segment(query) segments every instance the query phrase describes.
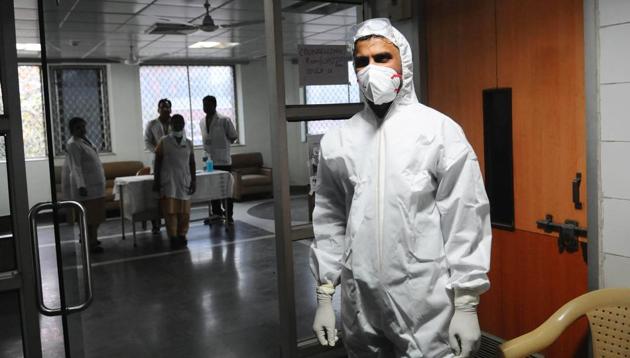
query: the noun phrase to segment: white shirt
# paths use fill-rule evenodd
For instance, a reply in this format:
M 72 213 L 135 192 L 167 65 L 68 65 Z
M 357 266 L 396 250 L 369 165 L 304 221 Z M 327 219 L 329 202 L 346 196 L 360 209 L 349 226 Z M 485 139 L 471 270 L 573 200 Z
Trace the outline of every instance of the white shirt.
M 63 195 L 65 200 L 86 200 L 105 197 L 105 177 L 103 167 L 96 148 L 91 143 L 84 139 L 79 139 L 72 137 L 67 141 L 65 160 L 62 172 L 62 187 Z M 87 189 L 87 196 L 79 196 L 79 190 L 82 186 Z
M 212 117 L 209 130 L 206 126 L 206 116 L 199 121 L 200 128 L 202 135 L 203 146 L 207 156 L 212 160 L 214 165 L 231 165 L 230 146 L 238 137 L 232 121 L 226 116 L 216 113 Z
M 158 151 L 162 156 L 160 175 L 160 193 L 162 197 L 173 198 L 183 200 L 190 200 L 189 190 L 191 182 L 191 176 L 189 162 L 190 156 L 193 152 L 193 146 L 191 141 L 183 137 L 179 145 L 173 135 L 169 135 L 164 137 L 160 140 Z

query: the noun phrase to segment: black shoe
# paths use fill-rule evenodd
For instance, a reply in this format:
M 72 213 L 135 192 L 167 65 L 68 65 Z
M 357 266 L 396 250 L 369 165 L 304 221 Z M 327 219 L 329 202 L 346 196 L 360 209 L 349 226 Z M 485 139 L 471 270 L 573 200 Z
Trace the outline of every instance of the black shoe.
M 184 237 L 180 236 L 175 236 L 177 237 L 171 237 L 170 240 L 171 248 L 173 249 L 177 249 L 188 246 L 187 245 L 187 240 L 184 235 Z
M 90 249 L 90 252 L 96 254 L 103 253 L 104 251 L 104 249 L 103 248 L 99 246 L 95 246 Z

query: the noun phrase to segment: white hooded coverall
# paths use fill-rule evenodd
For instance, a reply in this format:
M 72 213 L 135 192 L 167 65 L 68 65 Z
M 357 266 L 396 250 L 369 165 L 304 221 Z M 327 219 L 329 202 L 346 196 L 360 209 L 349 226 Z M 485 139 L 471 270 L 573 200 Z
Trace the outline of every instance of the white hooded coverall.
M 489 288 L 488 272 L 490 259 L 491 233 L 489 205 L 477 159 L 461 128 L 448 117 L 419 103 L 413 87 L 412 56 L 408 41 L 392 26 L 385 35 L 400 50 L 403 80 L 402 87 L 384 118 L 378 119 L 368 105 L 341 126 L 330 130 L 322 139 L 313 218 L 315 238 L 311 247 L 311 268 L 319 284 L 341 285 L 341 315 L 345 345 L 350 357 L 453 357 L 448 338 L 449 323 L 453 314 L 453 292 L 455 288 L 478 296 Z M 355 39 L 371 34 L 368 30 L 359 28 Z

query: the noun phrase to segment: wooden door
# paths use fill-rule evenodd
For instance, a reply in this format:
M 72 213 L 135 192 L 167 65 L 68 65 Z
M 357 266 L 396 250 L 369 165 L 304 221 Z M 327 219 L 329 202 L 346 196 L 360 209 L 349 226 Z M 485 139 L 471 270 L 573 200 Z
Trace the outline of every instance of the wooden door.
M 484 164 L 482 96 L 483 88 L 512 87 L 515 231 L 494 229 L 490 291 L 482 297 L 479 311 L 482 330 L 505 339 L 510 339 L 535 328 L 566 302 L 587 291 L 587 266 L 580 253 L 559 253 L 556 241 L 557 234 L 547 234 L 536 228 L 536 220 L 544 219 L 546 214 L 553 214 L 554 221 L 577 220 L 581 226 L 586 227 L 586 202 L 581 210 L 575 209 L 572 200 L 572 181 L 578 171 L 586 178 L 586 144 L 584 114 L 584 70 L 582 2 L 577 0 L 480 0 L 472 1 L 450 0 L 428 0 L 426 4 L 426 28 L 428 51 L 428 97 L 429 105 L 447 114 L 460 123 L 479 157 L 482 168 Z M 569 329 L 545 354 L 552 357 L 570 357 L 582 355 L 587 323 L 582 320 Z M 582 181 L 580 196 L 585 202 L 586 186 Z

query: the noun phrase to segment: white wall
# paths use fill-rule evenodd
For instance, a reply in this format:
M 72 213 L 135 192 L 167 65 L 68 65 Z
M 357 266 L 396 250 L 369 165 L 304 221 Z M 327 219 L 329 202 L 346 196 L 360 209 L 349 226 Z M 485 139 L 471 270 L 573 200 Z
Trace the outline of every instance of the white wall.
M 126 160 L 140 160 L 147 164 L 151 162 L 151 155 L 144 150 L 138 66 L 131 66 L 119 64 L 110 64 L 108 74 L 108 86 L 113 153 L 100 156 L 103 162 Z M 242 120 L 241 137 L 245 144 L 232 147 L 232 153 L 238 153 L 258 151 L 262 153 L 265 165 L 272 167 L 271 152 L 273 137 L 270 132 L 269 123 L 267 91 L 266 64 L 263 59 L 249 64 L 236 66 L 237 86 L 237 99 L 239 106 L 239 116 Z M 308 184 L 307 171 L 307 149 L 305 143 L 301 143 L 301 129 L 299 124 L 289 124 L 287 128 L 290 166 L 290 185 L 304 185 Z M 29 205 L 50 200 L 50 189 L 47 159 L 27 160 L 26 165 Z M 297 66 L 287 61 L 285 74 L 286 82 L 286 101 L 291 104 L 302 103 L 299 94 Z M 5 163 L 0 163 L 0 216 L 9 214 L 6 167 Z M 203 150 L 196 150 L 197 163 L 200 167 Z M 56 165 L 62 165 L 63 160 L 56 160 Z
M 601 167 L 600 180 L 600 256 L 601 260 L 600 280 L 602 287 L 630 287 L 630 219 L 630 166 L 628 160 L 630 149 L 630 43 L 630 2 L 621 0 L 598 0 L 600 54 L 599 55 L 600 124 L 600 163 Z

